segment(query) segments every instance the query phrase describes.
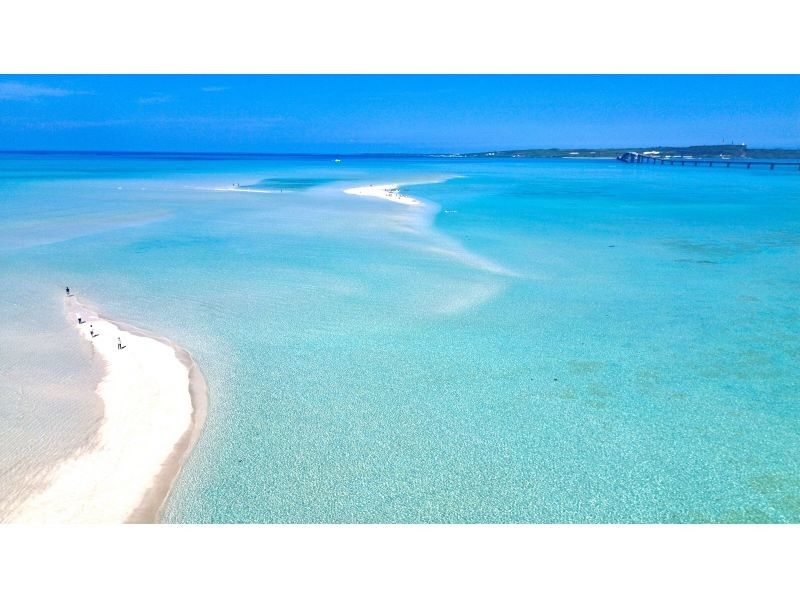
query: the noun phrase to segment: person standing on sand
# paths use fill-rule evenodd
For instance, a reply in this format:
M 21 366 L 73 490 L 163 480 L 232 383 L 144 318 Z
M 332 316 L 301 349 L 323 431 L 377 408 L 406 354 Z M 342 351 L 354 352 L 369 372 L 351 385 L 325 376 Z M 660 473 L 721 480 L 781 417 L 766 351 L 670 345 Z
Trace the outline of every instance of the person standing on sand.
M 93 338 L 94 338 L 95 334 L 93 329 L 93 325 L 91 323 L 90 325 L 90 337 Z
M 122 348 L 121 338 L 119 337 L 118 336 L 118 341 L 117 346 L 118 350 L 121 350 Z
M 70 294 L 70 290 L 68 286 L 67 286 L 65 290 L 66 290 L 66 294 L 68 295 Z

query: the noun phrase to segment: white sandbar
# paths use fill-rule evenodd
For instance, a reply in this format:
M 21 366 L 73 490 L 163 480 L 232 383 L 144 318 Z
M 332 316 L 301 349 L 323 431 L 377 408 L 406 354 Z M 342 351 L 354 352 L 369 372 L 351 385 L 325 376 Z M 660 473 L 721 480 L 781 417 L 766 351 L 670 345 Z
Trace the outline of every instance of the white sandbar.
M 351 188 L 343 190 L 345 193 L 353 195 L 374 197 L 406 205 L 423 205 L 423 202 L 415 198 L 401 194 L 398 189 L 399 185 L 396 183 L 382 184 Z
M 156 339 L 142 332 L 103 318 L 79 303 L 73 296 L 66 299 L 66 314 L 73 326 L 105 364 L 105 373 L 97 388 L 104 410 L 103 419 L 93 440 L 85 447 L 56 465 L 45 488 L 26 499 L 11 515 L 9 522 L 105 523 L 126 522 L 155 522 L 182 464 L 195 442 L 205 417 L 206 397 L 205 385 L 197 367 L 186 352 L 163 339 Z M 86 323 L 76 323 L 79 314 Z M 119 338 L 124 348 L 117 348 Z

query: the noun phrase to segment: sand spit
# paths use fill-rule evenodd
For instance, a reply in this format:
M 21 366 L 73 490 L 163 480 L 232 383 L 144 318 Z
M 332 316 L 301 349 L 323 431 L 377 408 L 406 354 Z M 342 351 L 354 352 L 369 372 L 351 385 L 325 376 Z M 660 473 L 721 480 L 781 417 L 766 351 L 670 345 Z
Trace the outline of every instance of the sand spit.
M 154 337 L 140 330 L 103 318 L 71 296 L 65 300 L 66 316 L 91 349 L 105 363 L 105 373 L 96 390 L 104 409 L 103 419 L 94 438 L 78 452 L 66 458 L 53 469 L 48 486 L 28 497 L 8 518 L 8 522 L 59 523 L 96 523 L 155 522 L 182 465 L 199 436 L 206 415 L 207 391 L 202 375 L 188 353 L 165 339 Z M 78 315 L 84 322 L 78 325 Z
M 372 185 L 345 189 L 344 192 L 351 195 L 365 196 L 374 197 L 406 205 L 423 205 L 423 202 L 415 198 L 399 193 L 399 184 L 394 183 L 388 184 Z

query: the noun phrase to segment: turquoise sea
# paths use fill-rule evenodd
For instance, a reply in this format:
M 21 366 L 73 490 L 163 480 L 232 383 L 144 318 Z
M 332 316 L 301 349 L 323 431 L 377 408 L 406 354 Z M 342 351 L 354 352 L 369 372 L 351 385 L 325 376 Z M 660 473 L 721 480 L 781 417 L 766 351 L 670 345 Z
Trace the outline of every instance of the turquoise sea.
M 1 154 L 0 159 L 0 366 L 0 502 L 22 500 L 14 485 L 86 442 L 97 423 L 98 407 L 91 395 L 99 374 L 62 315 L 64 285 L 108 315 L 170 338 L 191 352 L 206 377 L 211 397 L 205 430 L 177 482 L 164 514 L 165 522 L 800 522 L 800 173 L 793 169 L 759 170 L 626 165 L 615 161 L 342 157 L 83 154 Z M 414 207 L 344 194 L 348 187 L 393 182 L 426 205 Z

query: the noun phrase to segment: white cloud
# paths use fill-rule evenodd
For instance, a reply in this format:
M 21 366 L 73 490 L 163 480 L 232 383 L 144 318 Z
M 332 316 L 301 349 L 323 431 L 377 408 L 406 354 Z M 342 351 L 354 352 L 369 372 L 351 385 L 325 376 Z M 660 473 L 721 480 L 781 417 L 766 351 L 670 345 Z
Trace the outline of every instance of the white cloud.
M 281 117 L 232 117 L 228 118 L 208 117 L 171 117 L 167 116 L 150 118 L 116 118 L 97 120 L 81 120 L 65 119 L 43 120 L 39 118 L 31 118 L 0 116 L 0 125 L 14 129 L 31 130 L 60 130 L 125 127 L 129 126 L 150 128 L 167 126 L 190 129 L 200 127 L 207 127 L 241 131 L 253 131 L 261 129 L 270 129 L 286 121 Z
M 86 93 L 77 91 L 42 85 L 21 83 L 14 81 L 2 81 L 0 84 L 0 100 L 30 100 L 45 97 L 58 97 Z
M 230 89 L 229 87 L 223 86 L 209 86 L 207 87 L 203 87 L 202 86 L 201 91 L 206 92 L 221 92 Z
M 160 93 L 155 93 L 148 96 L 142 97 L 137 101 L 141 104 L 161 104 L 170 102 L 173 100 L 172 96 L 166 94 Z

